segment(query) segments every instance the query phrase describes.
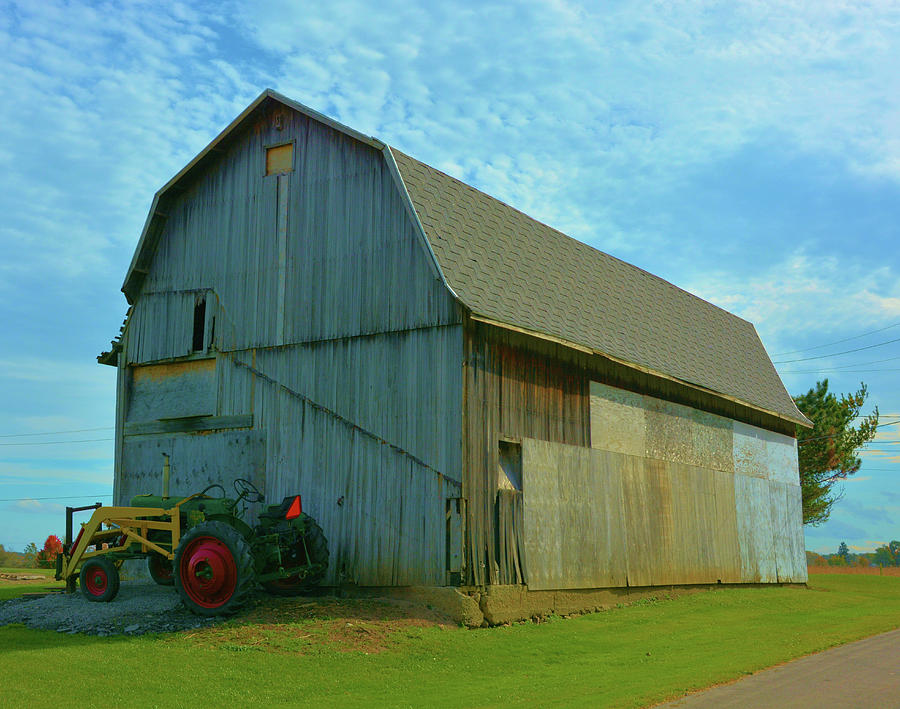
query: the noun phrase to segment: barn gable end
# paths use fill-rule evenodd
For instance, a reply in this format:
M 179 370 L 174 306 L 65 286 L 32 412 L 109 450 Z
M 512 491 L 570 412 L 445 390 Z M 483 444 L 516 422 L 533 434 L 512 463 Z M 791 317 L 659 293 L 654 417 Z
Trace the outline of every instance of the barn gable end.
M 444 584 L 445 500 L 459 497 L 461 313 L 441 279 L 380 146 L 267 95 L 158 195 L 124 287 L 133 304 L 121 344 L 116 485 L 116 500 L 159 490 L 164 453 L 171 457 L 173 494 L 189 494 L 217 482 L 229 491 L 235 477 L 251 479 L 273 500 L 298 492 L 333 546 L 328 582 L 350 581 L 367 585 Z

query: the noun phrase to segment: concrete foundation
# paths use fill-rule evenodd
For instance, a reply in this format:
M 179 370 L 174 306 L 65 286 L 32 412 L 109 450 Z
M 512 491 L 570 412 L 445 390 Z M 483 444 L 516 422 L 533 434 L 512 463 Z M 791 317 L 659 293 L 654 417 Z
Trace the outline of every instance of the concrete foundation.
M 349 597 L 384 597 L 424 604 L 438 610 L 466 627 L 486 627 L 527 620 L 535 620 L 552 615 L 567 616 L 600 611 L 650 598 L 670 598 L 723 587 L 717 584 L 546 591 L 531 591 L 524 585 L 494 585 L 483 588 L 427 587 L 343 587 L 339 594 Z M 755 586 L 760 584 L 727 584 L 729 588 Z M 781 584 L 802 587 L 806 584 Z M 768 588 L 774 584 L 762 584 Z

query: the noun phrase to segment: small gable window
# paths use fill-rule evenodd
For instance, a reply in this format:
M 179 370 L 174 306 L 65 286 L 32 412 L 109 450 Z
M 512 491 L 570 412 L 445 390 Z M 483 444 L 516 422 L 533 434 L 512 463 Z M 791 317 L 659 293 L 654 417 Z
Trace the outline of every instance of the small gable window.
M 271 175 L 284 174 L 292 171 L 293 167 L 293 143 L 286 144 L 272 147 L 266 149 L 266 175 Z

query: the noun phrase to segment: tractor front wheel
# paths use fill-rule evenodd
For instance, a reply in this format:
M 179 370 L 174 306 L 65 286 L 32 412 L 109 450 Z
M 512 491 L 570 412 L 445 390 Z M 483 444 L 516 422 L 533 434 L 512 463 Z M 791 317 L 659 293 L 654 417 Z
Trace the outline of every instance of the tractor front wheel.
M 148 558 L 148 570 L 151 577 L 156 584 L 167 586 L 172 586 L 174 583 L 173 562 L 160 554 L 151 552 Z
M 243 606 L 254 587 L 254 573 L 250 547 L 241 534 L 224 522 L 212 521 L 200 524 L 192 528 L 182 537 L 175 551 L 174 562 L 175 586 L 186 607 L 194 613 L 203 616 L 228 615 L 235 613 Z
M 115 564 L 105 556 L 101 556 L 89 559 L 83 563 L 80 573 L 79 581 L 82 593 L 90 602 L 109 602 L 116 596 L 119 590 L 120 582 L 118 570 Z

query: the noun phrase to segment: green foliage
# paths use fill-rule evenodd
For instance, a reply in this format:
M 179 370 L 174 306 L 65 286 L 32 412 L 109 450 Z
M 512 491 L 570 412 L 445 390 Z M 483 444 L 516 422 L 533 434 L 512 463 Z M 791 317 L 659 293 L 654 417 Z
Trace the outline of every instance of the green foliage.
M 26 566 L 33 567 L 37 566 L 37 556 L 39 551 L 35 543 L 31 542 L 26 547 L 24 551 L 24 555 L 26 562 Z
M 843 540 L 839 545 L 837 555 L 841 557 L 846 561 L 849 553 L 849 549 L 846 543 Z
M 860 447 L 875 437 L 878 420 L 878 409 L 860 419 L 856 426 L 852 425 L 867 398 L 867 387 L 861 383 L 859 390 L 852 394 L 843 394 L 838 397 L 828 391 L 828 380 L 824 379 L 805 394 L 793 398 L 797 406 L 815 425 L 812 430 L 797 426 L 799 453 L 799 469 L 802 494 L 804 524 L 816 526 L 828 520 L 833 505 L 841 498 L 842 492 L 834 488 L 835 484 L 860 470 L 861 461 L 856 453 Z
M 26 560 L 23 554 L 16 552 L 6 550 L 2 544 L 0 544 L 0 567 L 24 567 L 26 564 Z
M 893 540 L 888 544 L 877 548 L 872 558 L 874 564 L 882 566 L 900 566 L 900 541 Z

